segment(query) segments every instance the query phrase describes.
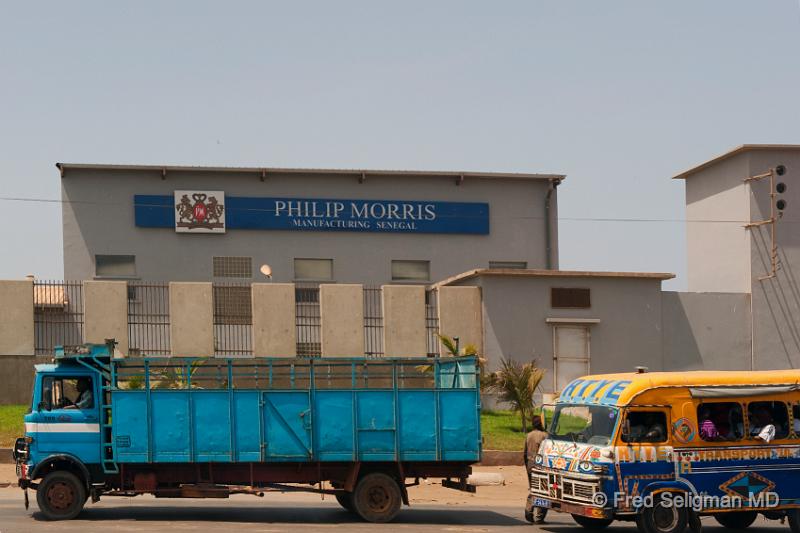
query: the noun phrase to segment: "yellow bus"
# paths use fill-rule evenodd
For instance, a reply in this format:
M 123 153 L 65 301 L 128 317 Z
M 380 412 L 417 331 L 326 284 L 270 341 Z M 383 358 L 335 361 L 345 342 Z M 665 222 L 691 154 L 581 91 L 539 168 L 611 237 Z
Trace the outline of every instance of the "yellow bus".
M 700 516 L 711 516 L 724 526 L 741 530 L 753 523 L 760 514 L 772 521 L 787 518 L 793 533 L 800 533 L 800 370 L 770 371 L 729 371 L 641 372 L 588 376 L 573 380 L 560 394 L 548 423 L 548 439 L 542 443 L 530 473 L 530 490 L 525 513 L 530 518 L 534 506 L 571 514 L 577 523 L 589 529 L 602 529 L 615 520 L 635 520 L 643 533 L 680 533 L 688 527 L 699 528 Z

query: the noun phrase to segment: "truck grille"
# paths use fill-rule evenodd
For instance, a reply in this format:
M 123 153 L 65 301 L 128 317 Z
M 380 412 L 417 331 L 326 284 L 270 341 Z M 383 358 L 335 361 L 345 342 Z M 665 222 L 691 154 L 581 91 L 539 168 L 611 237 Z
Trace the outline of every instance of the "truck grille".
M 530 476 L 530 489 L 532 494 L 562 501 L 592 504 L 595 493 L 600 490 L 600 479 L 588 479 L 575 477 L 557 472 L 550 472 L 539 470 L 532 470 Z

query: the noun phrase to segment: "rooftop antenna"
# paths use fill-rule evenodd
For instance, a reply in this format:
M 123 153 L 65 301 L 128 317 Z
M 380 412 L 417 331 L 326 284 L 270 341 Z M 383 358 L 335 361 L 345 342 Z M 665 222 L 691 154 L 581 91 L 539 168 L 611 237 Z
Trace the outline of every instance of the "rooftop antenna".
M 758 281 L 762 281 L 776 277 L 779 268 L 778 251 L 776 236 L 776 232 L 777 220 L 782 216 L 787 204 L 784 199 L 775 200 L 777 196 L 785 192 L 787 188 L 784 182 L 775 184 L 775 177 L 784 175 L 787 169 L 783 164 L 770 168 L 767 172 L 749 177 L 744 179 L 745 184 L 769 178 L 770 188 L 770 219 L 747 223 L 744 227 L 748 229 L 765 225 L 770 225 L 771 245 L 770 255 L 771 263 L 771 269 L 769 274 L 758 278 Z

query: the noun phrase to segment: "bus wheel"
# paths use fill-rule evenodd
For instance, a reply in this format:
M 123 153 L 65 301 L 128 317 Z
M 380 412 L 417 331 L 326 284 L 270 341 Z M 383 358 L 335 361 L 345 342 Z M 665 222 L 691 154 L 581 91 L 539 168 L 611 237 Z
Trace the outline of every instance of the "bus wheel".
M 366 521 L 382 523 L 391 521 L 396 516 L 400 509 L 402 501 L 400 489 L 396 481 L 391 477 L 382 473 L 370 473 L 360 479 L 353 493 L 353 503 L 356 513 Z
M 792 509 L 787 511 L 788 520 L 792 533 L 800 533 L 800 509 Z
M 349 492 L 344 493 L 339 493 L 335 495 L 336 500 L 346 510 L 351 512 L 355 512 L 353 501 L 353 493 Z
M 601 530 L 607 528 L 613 521 L 613 519 L 604 519 L 588 517 L 580 515 L 574 514 L 572 516 L 576 523 L 583 527 L 590 530 Z
M 756 520 L 758 513 L 754 511 L 740 511 L 738 512 L 729 512 L 717 514 L 714 517 L 719 524 L 729 529 L 741 530 L 747 528 Z
M 64 471 L 53 471 L 46 475 L 37 490 L 37 501 L 39 508 L 46 518 L 50 520 L 66 520 L 75 518 L 81 511 L 86 500 L 86 489 L 83 483 L 74 474 Z
M 656 497 L 652 507 L 647 507 L 642 511 L 637 519 L 637 524 L 644 533 L 683 533 L 687 527 L 688 521 L 688 513 L 686 508 L 675 505 L 673 500 L 668 502 L 659 497 Z

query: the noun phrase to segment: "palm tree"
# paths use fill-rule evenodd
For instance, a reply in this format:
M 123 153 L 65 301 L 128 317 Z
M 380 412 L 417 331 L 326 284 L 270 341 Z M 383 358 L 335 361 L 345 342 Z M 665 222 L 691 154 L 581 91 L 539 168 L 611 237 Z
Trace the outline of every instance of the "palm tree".
M 521 414 L 523 432 L 528 433 L 528 421 L 532 421 L 535 409 L 533 398 L 535 392 L 545 374 L 545 370 L 536 366 L 535 361 L 523 364 L 513 360 L 501 359 L 501 369 L 490 375 L 486 388 L 490 392 L 497 394 L 500 401 L 510 404 L 512 410 Z

